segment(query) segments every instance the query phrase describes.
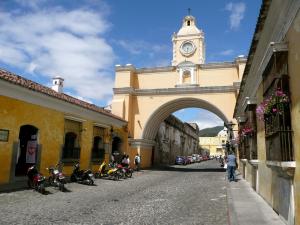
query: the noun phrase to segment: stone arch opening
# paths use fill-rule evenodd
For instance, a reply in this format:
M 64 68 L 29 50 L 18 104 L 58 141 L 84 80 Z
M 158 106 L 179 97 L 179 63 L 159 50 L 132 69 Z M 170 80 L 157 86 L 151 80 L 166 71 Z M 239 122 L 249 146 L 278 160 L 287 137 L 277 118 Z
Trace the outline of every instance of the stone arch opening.
M 181 109 L 194 107 L 196 108 L 200 108 L 205 109 L 215 114 L 227 124 L 229 120 L 225 115 L 219 108 L 212 104 L 204 100 L 195 98 L 180 98 L 166 103 L 162 105 L 156 110 L 154 111 L 147 121 L 144 129 L 142 135 L 142 139 L 150 140 L 154 140 L 160 125 L 170 114 Z

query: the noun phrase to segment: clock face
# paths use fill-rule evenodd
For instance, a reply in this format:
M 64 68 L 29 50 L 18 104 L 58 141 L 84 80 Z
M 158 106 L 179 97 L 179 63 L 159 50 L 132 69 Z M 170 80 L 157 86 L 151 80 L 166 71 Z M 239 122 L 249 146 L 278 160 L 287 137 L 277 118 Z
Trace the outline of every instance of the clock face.
M 186 42 L 182 44 L 181 48 L 181 52 L 186 55 L 193 53 L 195 49 L 194 45 L 190 42 Z

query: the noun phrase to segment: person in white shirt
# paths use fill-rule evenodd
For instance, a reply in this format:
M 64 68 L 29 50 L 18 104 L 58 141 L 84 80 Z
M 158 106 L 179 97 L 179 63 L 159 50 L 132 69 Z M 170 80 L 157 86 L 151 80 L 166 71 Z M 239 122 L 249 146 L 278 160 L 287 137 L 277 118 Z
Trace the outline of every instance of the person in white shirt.
M 136 170 L 139 171 L 140 169 L 141 158 L 140 157 L 138 153 L 137 153 L 134 159 L 134 162 Z

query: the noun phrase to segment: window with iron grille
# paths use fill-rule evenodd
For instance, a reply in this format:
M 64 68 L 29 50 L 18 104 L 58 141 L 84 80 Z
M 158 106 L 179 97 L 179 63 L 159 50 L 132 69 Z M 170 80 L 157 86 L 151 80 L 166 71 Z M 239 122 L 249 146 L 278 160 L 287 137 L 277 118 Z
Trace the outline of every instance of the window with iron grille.
M 92 156 L 92 160 L 103 160 L 104 158 L 105 153 L 104 142 L 104 133 L 105 129 L 100 127 L 94 127 L 93 132 L 93 139 Z
M 288 64 L 288 57 L 287 52 L 278 52 L 273 55 L 269 64 L 264 74 L 263 79 L 264 99 L 268 101 L 264 116 L 267 158 L 267 160 L 274 161 L 294 161 L 293 143 L 292 140 L 293 134 L 291 124 L 290 110 L 289 89 Z M 283 95 L 285 99 L 283 102 Z
M 65 162 L 69 162 L 78 161 L 80 157 L 80 138 L 82 130 L 82 124 L 79 122 L 71 120 L 66 119 L 65 122 L 65 131 L 64 144 L 62 154 L 62 160 Z

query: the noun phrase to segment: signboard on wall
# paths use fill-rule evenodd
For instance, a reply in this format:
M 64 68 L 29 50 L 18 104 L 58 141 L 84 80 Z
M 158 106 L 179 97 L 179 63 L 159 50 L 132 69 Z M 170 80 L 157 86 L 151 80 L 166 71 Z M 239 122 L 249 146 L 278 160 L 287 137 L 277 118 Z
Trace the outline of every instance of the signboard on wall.
M 31 141 L 29 141 L 27 142 L 26 157 L 26 163 L 36 163 L 37 147 L 37 141 L 35 140 Z

